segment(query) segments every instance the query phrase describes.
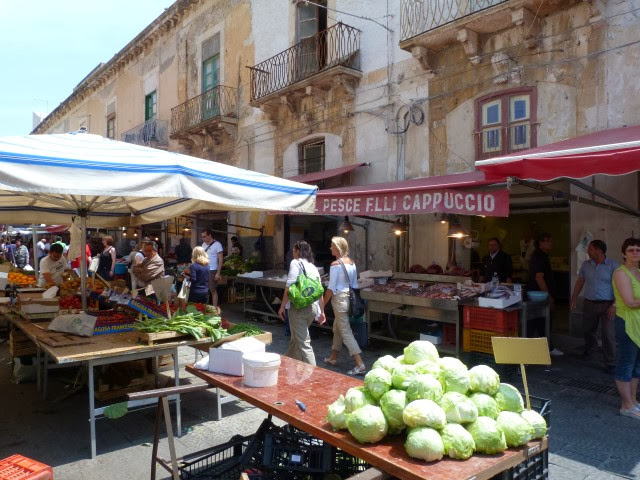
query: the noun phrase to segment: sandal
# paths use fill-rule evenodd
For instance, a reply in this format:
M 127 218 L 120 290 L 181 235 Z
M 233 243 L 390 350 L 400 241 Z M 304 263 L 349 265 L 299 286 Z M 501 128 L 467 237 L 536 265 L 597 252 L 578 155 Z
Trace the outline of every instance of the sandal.
M 348 375 L 361 375 L 365 373 L 366 371 L 366 366 L 363 364 L 359 366 L 357 366 L 347 372 Z M 640 416 L 640 411 L 639 414 Z
M 337 360 L 338 359 L 331 359 L 330 357 L 326 357 L 323 359 L 324 363 L 328 364 L 332 366 L 336 366 Z
M 636 408 L 632 408 L 627 410 L 620 409 L 619 411 L 620 415 L 636 419 L 636 420 L 640 420 L 640 411 Z

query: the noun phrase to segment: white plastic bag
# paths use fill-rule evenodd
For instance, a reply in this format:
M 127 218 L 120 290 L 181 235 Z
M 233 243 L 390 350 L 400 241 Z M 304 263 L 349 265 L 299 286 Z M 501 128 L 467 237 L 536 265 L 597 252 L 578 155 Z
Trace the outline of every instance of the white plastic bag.
M 69 333 L 87 337 L 92 336 L 97 318 L 97 317 L 82 313 L 77 314 L 68 314 L 56 316 L 50 324 L 47 330 Z

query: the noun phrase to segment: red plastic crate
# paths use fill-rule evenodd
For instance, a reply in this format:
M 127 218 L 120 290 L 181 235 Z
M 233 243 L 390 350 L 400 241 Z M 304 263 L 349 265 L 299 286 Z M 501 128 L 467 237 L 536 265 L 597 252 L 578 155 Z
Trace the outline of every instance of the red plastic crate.
M 0 461 L 0 480 L 53 480 L 54 476 L 52 467 L 20 455 L 13 455 Z
M 518 331 L 518 310 L 508 311 L 490 308 L 474 307 L 466 305 L 463 309 L 463 324 L 465 329 L 481 330 L 499 333 Z
M 442 345 L 457 345 L 456 332 L 456 324 L 442 323 Z

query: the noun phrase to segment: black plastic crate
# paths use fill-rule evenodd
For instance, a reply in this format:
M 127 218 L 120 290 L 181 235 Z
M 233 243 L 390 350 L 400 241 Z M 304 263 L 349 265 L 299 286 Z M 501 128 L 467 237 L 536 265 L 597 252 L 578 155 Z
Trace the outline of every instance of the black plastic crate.
M 548 463 L 548 456 L 549 454 L 548 449 L 540 453 L 530 457 L 516 466 L 508 470 L 505 477 L 502 478 L 505 480 L 541 480 L 549 478 Z
M 256 464 L 255 457 L 261 453 L 262 441 L 256 435 L 244 436 L 237 435 L 233 437 L 226 443 L 183 457 L 179 462 L 180 478 L 185 480 L 189 479 L 210 480 L 237 480 L 242 472 Z M 268 477 L 262 476 L 263 472 L 259 471 L 249 477 L 253 479 L 263 479 Z
M 330 472 L 332 456 L 332 446 L 290 425 L 279 427 L 273 426 L 266 433 L 264 437 L 262 467 L 271 472 L 285 471 L 292 475 L 296 472 L 308 474 L 321 474 Z
M 349 454 L 337 448 L 333 448 L 332 457 L 331 473 L 337 474 L 342 478 L 348 478 L 363 472 L 370 468 L 370 464 L 359 458 Z

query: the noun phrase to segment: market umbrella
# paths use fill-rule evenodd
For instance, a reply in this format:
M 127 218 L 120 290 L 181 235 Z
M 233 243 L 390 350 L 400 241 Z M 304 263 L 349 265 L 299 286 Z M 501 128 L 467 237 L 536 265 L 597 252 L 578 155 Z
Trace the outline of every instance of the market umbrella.
M 107 139 L 97 135 L 78 132 L 70 134 L 56 134 L 0 137 L 0 218 L 4 222 L 70 224 L 73 217 L 80 216 L 83 236 L 85 227 L 134 226 L 153 222 L 199 210 L 272 211 L 314 213 L 316 187 L 185 155 Z M 83 270 L 87 264 L 82 260 L 81 265 Z M 83 271 L 83 293 L 85 275 Z

